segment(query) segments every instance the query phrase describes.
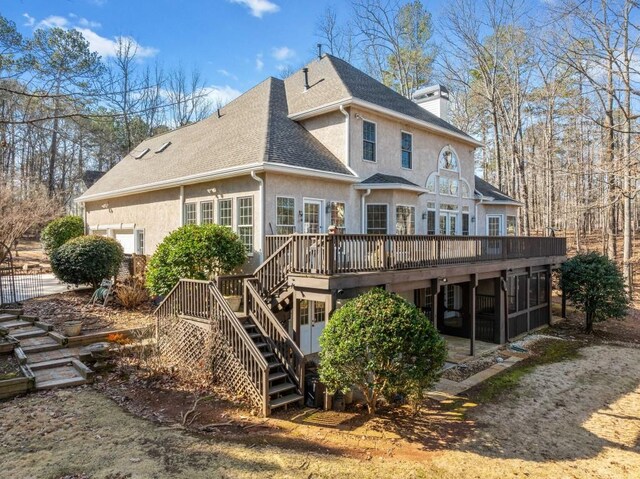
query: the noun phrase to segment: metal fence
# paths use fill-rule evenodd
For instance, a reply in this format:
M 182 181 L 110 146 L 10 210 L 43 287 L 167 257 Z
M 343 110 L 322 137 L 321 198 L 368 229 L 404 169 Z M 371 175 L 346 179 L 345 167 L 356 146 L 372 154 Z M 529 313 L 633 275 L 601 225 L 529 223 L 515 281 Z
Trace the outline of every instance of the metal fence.
M 11 304 L 20 302 L 30 298 L 38 297 L 44 294 L 43 282 L 42 275 L 39 271 L 25 270 L 11 266 L 3 266 L 0 267 L 0 305 Z

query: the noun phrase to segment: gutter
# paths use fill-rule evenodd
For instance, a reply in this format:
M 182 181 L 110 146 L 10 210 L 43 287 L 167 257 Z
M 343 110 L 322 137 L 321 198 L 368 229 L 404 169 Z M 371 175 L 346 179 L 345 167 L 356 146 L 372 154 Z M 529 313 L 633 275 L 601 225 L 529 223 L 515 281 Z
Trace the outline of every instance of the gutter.
M 258 216 L 260 223 L 258 228 L 259 236 L 258 246 L 259 246 L 258 252 L 259 252 L 261 259 L 261 263 L 263 260 L 263 243 L 265 235 L 265 197 L 264 180 L 257 175 L 255 170 L 252 170 L 250 174 L 253 179 L 259 183 L 260 209 L 260 213 Z
M 361 233 L 364 234 L 366 233 L 366 221 L 365 202 L 365 198 L 371 194 L 371 190 L 370 188 L 366 190 L 366 192 L 362 195 L 361 200 Z
M 428 193 L 426 189 L 418 186 L 414 186 L 408 185 L 401 183 L 387 183 L 379 185 L 373 184 L 360 184 L 354 185 L 354 189 L 359 190 L 402 190 L 416 192 L 420 194 Z

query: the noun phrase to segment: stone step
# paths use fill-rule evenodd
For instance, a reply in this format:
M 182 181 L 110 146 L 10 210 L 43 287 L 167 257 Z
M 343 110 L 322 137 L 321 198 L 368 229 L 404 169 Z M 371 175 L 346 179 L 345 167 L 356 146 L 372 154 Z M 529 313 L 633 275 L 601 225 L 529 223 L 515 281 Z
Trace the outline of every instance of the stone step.
M 91 382 L 93 378 L 94 372 L 88 368 L 82 363 L 76 359 L 71 358 L 46 361 L 28 365 L 35 376 L 35 386 L 36 390 L 75 386 L 85 384 Z
M 47 331 L 44 330 L 38 327 L 32 326 L 28 326 L 30 327 L 25 327 L 17 329 L 12 330 L 10 334 L 16 339 L 21 340 L 30 338 L 43 336 L 47 335 Z
M 34 353 L 59 349 L 64 346 L 59 343 L 48 334 L 45 336 L 30 338 L 28 338 L 20 341 L 20 345 L 23 351 L 27 356 L 31 353 Z
M 0 315 L 0 322 L 10 321 L 18 319 L 18 316 L 14 314 L 3 313 L 1 314 Z
M 29 327 L 33 325 L 33 323 L 29 321 L 27 321 L 20 319 L 13 319 L 15 320 L 10 320 L 0 323 L 0 325 L 4 328 L 11 330 L 20 329 L 20 328 Z
M 303 399 L 302 395 L 296 394 L 289 394 L 289 395 L 274 399 L 270 401 L 270 409 L 272 410 L 276 408 L 285 406 L 292 403 L 297 402 Z

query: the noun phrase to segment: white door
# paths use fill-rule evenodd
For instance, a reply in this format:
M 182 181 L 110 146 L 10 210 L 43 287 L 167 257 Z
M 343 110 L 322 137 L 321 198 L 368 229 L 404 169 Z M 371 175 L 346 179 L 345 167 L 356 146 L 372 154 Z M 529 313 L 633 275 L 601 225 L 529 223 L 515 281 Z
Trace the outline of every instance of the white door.
M 122 246 L 125 254 L 133 254 L 135 251 L 135 245 L 134 232 L 131 230 L 120 230 L 115 232 L 115 238 Z
M 456 235 L 457 229 L 457 220 L 458 214 L 449 212 L 440 212 L 440 226 L 439 235 Z
M 322 219 L 322 200 L 312 200 L 304 199 L 303 224 L 303 232 L 313 234 L 318 233 L 322 233 L 323 228 Z
M 502 236 L 503 234 L 502 215 L 487 215 L 487 236 Z
M 299 305 L 300 319 L 300 348 L 305 355 L 315 353 L 320 351 L 319 338 L 326 324 L 325 317 L 325 302 L 301 300 Z

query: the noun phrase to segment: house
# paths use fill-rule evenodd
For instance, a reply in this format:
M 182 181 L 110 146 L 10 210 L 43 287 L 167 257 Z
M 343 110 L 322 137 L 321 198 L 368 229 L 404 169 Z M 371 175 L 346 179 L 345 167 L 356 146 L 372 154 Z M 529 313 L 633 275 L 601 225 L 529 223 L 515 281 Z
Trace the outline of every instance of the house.
M 471 356 L 483 345 L 501 343 L 550 321 L 551 270 L 565 260 L 566 248 L 563 238 L 529 238 L 516 236 L 519 203 L 474 174 L 474 153 L 482 144 L 448 122 L 448 91 L 442 85 L 418 90 L 411 102 L 339 58 L 326 54 L 284 80 L 268 78 L 203 121 L 145 140 L 77 199 L 84 205 L 86 223 L 91 232 L 118 238 L 127 253 L 151 254 L 168 233 L 183 224 L 212 222 L 234 228 L 251 256 L 243 276 L 219 278 L 216 285 L 193 289 L 178 287 L 164 302 L 188 317 L 201 317 L 205 299 L 195 300 L 201 307 L 188 313 L 174 295 L 204 296 L 215 303 L 226 292 L 243 292 L 244 319 L 229 316 L 228 304 L 219 305 L 215 319 L 229 321 L 228 341 L 236 345 L 246 342 L 245 333 L 238 333 L 236 322 L 240 320 L 269 357 L 278 359 L 287 375 L 284 383 L 303 389 L 299 355 L 308 358 L 319 352 L 318 338 L 331 312 L 346 300 L 378 285 L 395 292 L 418 305 L 448 339 L 466 338 Z M 248 388 L 266 403 L 265 413 L 296 395 L 270 392 L 271 378 L 255 372 L 266 367 L 249 344 L 235 355 L 247 373 Z M 173 314 L 167 305 L 159 314 Z

